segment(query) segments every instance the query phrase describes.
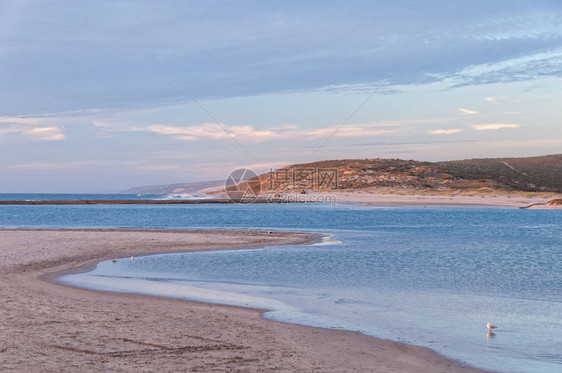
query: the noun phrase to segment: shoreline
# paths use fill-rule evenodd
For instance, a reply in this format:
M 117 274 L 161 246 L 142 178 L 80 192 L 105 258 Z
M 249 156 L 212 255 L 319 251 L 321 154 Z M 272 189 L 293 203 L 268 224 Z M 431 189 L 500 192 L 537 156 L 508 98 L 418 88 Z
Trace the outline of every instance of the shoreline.
M 562 209 L 562 205 L 548 205 L 548 202 L 554 199 L 562 198 L 562 194 L 539 192 L 516 192 L 498 191 L 494 193 L 475 191 L 435 192 L 406 190 L 402 192 L 394 190 L 378 190 L 369 192 L 351 191 L 336 191 L 312 192 L 305 194 L 294 193 L 262 194 L 251 200 L 232 200 L 224 193 L 216 194 L 212 198 L 160 200 L 156 199 L 117 199 L 57 200 L 0 200 L 0 205 L 181 205 L 255 203 L 261 204 L 272 203 L 313 203 L 317 202 L 338 203 L 353 203 L 361 205 L 384 207 L 389 206 L 438 206 L 461 207 L 502 207 L 528 209 Z
M 148 370 L 184 370 L 197 371 L 220 370 L 245 371 L 366 371 L 375 368 L 379 371 L 403 371 L 416 372 L 443 370 L 457 372 L 475 372 L 479 370 L 459 365 L 427 348 L 379 339 L 354 332 L 281 323 L 263 318 L 260 310 L 162 297 L 107 292 L 70 287 L 56 282 L 56 277 L 63 272 L 82 270 L 105 259 L 170 252 L 265 247 L 284 244 L 303 244 L 317 242 L 321 235 L 301 233 L 279 232 L 208 230 L 168 231 L 150 230 L 49 230 L 0 230 L 0 275 L 3 304 L 0 322 L 3 326 L 0 342 L 0 360 L 6 369 L 28 370 L 40 364 L 44 370 L 104 369 L 129 371 Z
M 392 206 L 432 206 L 465 207 L 496 207 L 519 208 L 527 208 L 530 204 L 532 209 L 552 209 L 561 208 L 562 206 L 547 206 L 547 203 L 559 195 L 523 194 L 489 195 L 487 194 L 475 195 L 426 194 L 420 193 L 401 194 L 381 193 L 339 192 L 323 192 L 321 193 L 312 193 L 304 195 L 292 194 L 287 194 L 288 197 L 298 198 L 302 196 L 310 200 L 325 200 L 331 196 L 335 198 L 335 202 L 353 203 L 369 206 L 389 207 Z

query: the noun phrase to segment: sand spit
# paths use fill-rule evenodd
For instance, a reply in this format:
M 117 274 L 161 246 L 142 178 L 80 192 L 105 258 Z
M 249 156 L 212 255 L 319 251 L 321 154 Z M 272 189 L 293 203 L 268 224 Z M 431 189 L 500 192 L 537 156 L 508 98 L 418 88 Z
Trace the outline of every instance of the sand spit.
M 320 237 L 301 233 L 233 231 L 47 230 L 0 230 L 0 363 L 3 371 L 47 372 L 110 371 L 268 372 L 273 371 L 363 372 L 367 371 L 390 372 L 470 372 L 475 370 L 461 366 L 425 348 L 377 339 L 357 333 L 284 324 L 263 319 L 260 311 L 165 298 L 94 291 L 69 287 L 52 282 L 56 274 L 94 265 L 98 260 L 142 255 L 151 253 L 250 247 L 317 242 Z

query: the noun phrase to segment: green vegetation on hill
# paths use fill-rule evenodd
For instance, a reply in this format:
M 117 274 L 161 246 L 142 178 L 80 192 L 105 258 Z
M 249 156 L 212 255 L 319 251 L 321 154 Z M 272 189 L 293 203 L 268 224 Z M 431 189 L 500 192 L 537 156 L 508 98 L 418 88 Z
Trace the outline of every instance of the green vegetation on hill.
M 545 191 L 562 192 L 562 154 L 536 157 L 516 158 L 478 159 L 446 162 L 441 163 L 443 171 L 453 176 L 464 179 L 487 179 L 492 180 L 509 189 L 527 191 Z

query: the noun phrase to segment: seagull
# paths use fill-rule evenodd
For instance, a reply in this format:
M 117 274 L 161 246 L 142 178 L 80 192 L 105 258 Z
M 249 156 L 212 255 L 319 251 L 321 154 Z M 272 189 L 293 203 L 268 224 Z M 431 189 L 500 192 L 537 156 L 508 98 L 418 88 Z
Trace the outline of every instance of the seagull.
M 491 332 L 492 330 L 498 328 L 495 326 L 490 324 L 490 322 L 487 322 L 487 327 L 490 331 Z
M 117 262 L 117 259 L 113 259 L 112 261 L 113 263 Z

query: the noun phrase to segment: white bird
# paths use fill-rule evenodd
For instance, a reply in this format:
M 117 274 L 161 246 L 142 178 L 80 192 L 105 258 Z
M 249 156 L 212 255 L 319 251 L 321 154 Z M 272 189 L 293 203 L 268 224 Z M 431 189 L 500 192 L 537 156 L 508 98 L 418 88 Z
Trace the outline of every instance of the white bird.
M 491 322 L 487 322 L 487 327 L 490 331 L 491 332 L 492 330 L 497 328 L 497 327 L 491 324 L 489 323 Z
M 117 262 L 117 259 L 113 259 L 112 261 L 113 263 Z
M 132 256 L 131 255 L 130 260 L 134 260 L 134 256 Z

